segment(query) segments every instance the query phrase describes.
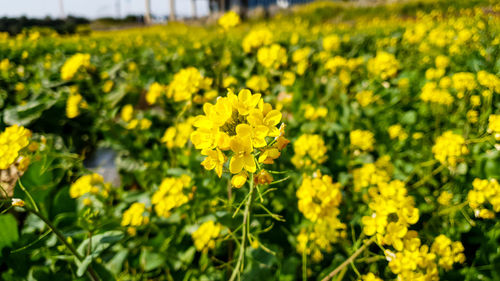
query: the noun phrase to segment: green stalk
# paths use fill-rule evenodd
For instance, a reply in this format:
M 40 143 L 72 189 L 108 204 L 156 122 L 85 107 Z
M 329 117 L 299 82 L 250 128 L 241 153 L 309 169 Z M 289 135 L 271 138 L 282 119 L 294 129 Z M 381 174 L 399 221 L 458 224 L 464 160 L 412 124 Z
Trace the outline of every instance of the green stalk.
M 68 249 L 80 262 L 83 261 L 84 257 L 79 254 L 73 246 L 73 245 L 69 243 L 64 235 L 53 225 L 51 221 L 38 211 L 33 209 L 25 208 L 28 211 L 32 213 L 41 219 L 56 235 L 59 241 L 63 243 Z M 90 265 L 89 265 L 87 269 L 87 272 L 91 280 L 95 281 L 99 281 L 100 280 L 97 274 Z
M 242 236 L 239 253 L 238 260 L 229 280 L 230 281 L 234 281 L 239 274 L 241 270 L 241 265 L 242 267 L 244 257 L 247 233 L 250 230 L 246 228 L 248 224 L 249 226 L 251 204 L 253 200 L 254 185 L 253 180 L 253 173 L 250 173 L 250 178 L 249 176 L 250 182 L 249 181 L 250 188 L 249 195 L 246 202 L 245 201 L 245 206 L 242 227 Z

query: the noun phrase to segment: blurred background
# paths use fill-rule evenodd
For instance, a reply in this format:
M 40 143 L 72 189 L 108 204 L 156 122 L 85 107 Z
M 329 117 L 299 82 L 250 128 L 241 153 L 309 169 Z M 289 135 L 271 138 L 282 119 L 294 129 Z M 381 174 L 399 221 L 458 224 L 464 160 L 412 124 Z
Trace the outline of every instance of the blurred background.
M 90 24 L 92 29 L 113 29 L 145 24 L 160 24 L 178 20 L 189 21 L 197 21 L 203 24 L 214 21 L 222 13 L 229 10 L 236 10 L 242 17 L 253 16 L 268 16 L 293 5 L 307 3 L 314 0 L 42 0 L 20 0 L 16 1 L 0 0 L 0 31 L 16 34 L 20 33 L 23 29 L 36 26 L 41 27 L 50 27 L 62 34 L 75 33 L 78 25 Z

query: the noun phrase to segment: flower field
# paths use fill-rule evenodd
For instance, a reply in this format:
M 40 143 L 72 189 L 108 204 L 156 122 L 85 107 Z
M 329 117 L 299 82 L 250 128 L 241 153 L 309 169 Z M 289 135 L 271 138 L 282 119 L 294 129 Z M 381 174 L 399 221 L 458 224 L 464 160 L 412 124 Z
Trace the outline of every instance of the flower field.
M 330 2 L 316 2 L 291 8 L 268 19 L 241 20 L 235 12 L 225 13 L 216 24 L 204 26 L 182 23 L 63 36 L 46 29 L 32 29 L 16 36 L 0 35 L 0 280 L 395 280 L 500 280 L 500 5 L 495 1 L 447 1 L 441 0 L 367 6 Z

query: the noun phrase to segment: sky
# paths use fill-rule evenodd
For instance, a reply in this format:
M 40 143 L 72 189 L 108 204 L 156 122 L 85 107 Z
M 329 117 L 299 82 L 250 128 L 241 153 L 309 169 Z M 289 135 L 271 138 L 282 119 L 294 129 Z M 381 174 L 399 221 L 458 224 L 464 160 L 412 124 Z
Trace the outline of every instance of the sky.
M 131 14 L 135 15 L 144 14 L 145 4 L 145 0 L 62 0 L 65 15 L 82 16 L 93 19 L 100 17 L 117 17 L 118 13 L 122 17 Z M 11 17 L 23 16 L 41 18 L 48 16 L 55 18 L 60 16 L 59 0 L 0 0 L 0 17 L 6 16 Z M 169 0 L 150 0 L 152 14 L 163 16 L 170 13 L 169 4 Z M 176 14 L 181 17 L 191 16 L 192 12 L 191 0 L 175 0 L 176 6 Z M 196 0 L 197 4 L 197 13 L 199 17 L 208 14 L 208 0 Z

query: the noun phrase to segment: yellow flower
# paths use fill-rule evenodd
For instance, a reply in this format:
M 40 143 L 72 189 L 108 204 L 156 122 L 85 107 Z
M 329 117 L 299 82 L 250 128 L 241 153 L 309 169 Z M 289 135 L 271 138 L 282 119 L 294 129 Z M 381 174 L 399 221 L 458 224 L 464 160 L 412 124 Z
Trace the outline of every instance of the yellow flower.
M 397 138 L 402 141 L 403 140 L 405 140 L 408 136 L 408 135 L 404 130 L 400 124 L 397 124 L 393 125 L 388 128 L 388 132 L 391 139 L 393 139 Z
M 488 119 L 489 123 L 488 124 L 488 132 L 495 135 L 496 140 L 500 140 L 500 115 L 491 114 Z
M 331 215 L 339 205 L 342 199 L 341 186 L 339 183 L 333 183 L 331 177 L 326 175 L 322 175 L 318 170 L 314 178 L 304 175 L 303 181 L 296 194 L 298 199 L 298 209 L 306 218 L 314 222 Z
M 295 82 L 296 77 L 294 73 L 289 71 L 285 71 L 282 76 L 281 79 L 281 84 L 284 86 L 292 86 Z
M 211 150 L 207 152 L 207 156 L 201 163 L 206 170 L 210 170 L 215 169 L 216 172 L 219 178 L 221 177 L 223 169 L 223 166 L 226 160 L 226 159 L 225 155 L 218 149 L 214 149 L 216 150 Z
M 127 104 L 122 108 L 120 116 L 123 121 L 128 122 L 133 118 L 133 112 L 134 110 L 132 105 L 131 104 Z
M 170 217 L 172 210 L 181 206 L 188 202 L 189 198 L 184 194 L 183 189 L 190 186 L 191 179 L 188 175 L 177 178 L 167 178 L 163 179 L 157 191 L 152 195 L 151 202 L 154 206 L 155 211 L 158 215 L 166 218 Z
M 399 61 L 395 57 L 394 55 L 383 51 L 379 51 L 376 56 L 368 61 L 367 67 L 369 72 L 374 75 L 379 77 L 383 80 L 390 78 L 395 77 L 400 67 Z
M 317 135 L 304 134 L 299 137 L 293 144 L 294 150 L 294 155 L 291 160 L 294 165 L 298 168 L 306 167 L 314 169 L 316 165 L 325 162 L 327 158 L 327 148 L 321 136 Z
M 447 206 L 449 205 L 452 198 L 453 198 L 453 194 L 447 191 L 443 191 L 440 195 L 437 200 L 439 204 L 444 205 L 442 206 Z
M 431 247 L 431 252 L 435 253 L 439 259 L 438 265 L 447 270 L 451 270 L 454 263 L 461 263 L 465 262 L 465 255 L 463 254 L 464 248 L 460 241 L 453 242 L 446 236 L 442 234 L 435 238 L 433 243 Z
M 230 161 L 229 165 L 230 173 L 237 174 L 241 172 L 243 168 L 249 172 L 253 174 L 256 170 L 256 166 L 254 158 L 252 154 L 253 150 L 252 145 L 250 138 L 246 137 L 236 136 L 231 139 L 230 144 L 231 149 L 234 153 Z
M 192 238 L 194 241 L 195 248 L 199 251 L 206 252 L 210 249 L 215 249 L 215 241 L 220 235 L 222 229 L 222 225 L 213 221 L 208 221 L 199 226 L 200 227 L 192 234 Z
M 258 61 L 265 67 L 268 68 L 279 69 L 279 67 L 287 63 L 287 58 L 286 49 L 282 47 L 278 44 L 273 44 L 268 47 L 266 46 L 262 47 L 258 50 L 257 57 Z
M 379 96 L 375 95 L 374 95 L 372 91 L 360 91 L 362 92 L 358 92 L 355 97 L 359 104 L 363 107 L 365 107 L 379 99 Z
M 28 146 L 31 135 L 31 131 L 21 126 L 15 125 L 6 128 L 0 135 L 0 170 L 6 169 L 17 160 L 21 150 Z
M 197 93 L 201 90 L 208 90 L 212 83 L 212 79 L 203 77 L 199 70 L 193 67 L 189 67 L 180 70 L 179 72 L 174 75 L 172 82 L 168 85 L 167 90 L 167 97 L 172 98 L 176 102 L 190 100 L 193 95 Z M 156 100 L 156 99 L 151 98 L 151 101 Z
M 90 67 L 90 54 L 85 54 L 77 53 L 67 60 L 64 64 L 61 69 L 61 78 L 64 80 L 68 80 L 72 79 L 81 67 L 86 68 Z
M 87 103 L 83 100 L 83 97 L 79 94 L 71 94 L 68 98 L 66 104 L 66 113 L 67 117 L 71 119 L 77 117 L 80 113 L 80 108 L 86 108 L 88 107 Z
M 147 93 L 146 94 L 146 102 L 150 105 L 151 105 L 155 104 L 157 100 L 165 90 L 165 86 L 162 85 L 156 82 L 155 82 L 153 83 L 152 83 Z
M 323 48 L 324 50 L 329 51 L 337 51 L 340 47 L 341 41 L 338 35 L 334 34 L 333 34 L 323 38 L 323 43 L 322 41 Z
M 363 130 L 355 130 L 350 132 L 350 139 L 351 147 L 355 149 L 359 149 L 363 151 L 369 151 L 373 150 L 373 145 L 375 141 L 373 133 L 369 131 Z
M 146 212 L 146 207 L 144 203 L 134 203 L 126 210 L 125 210 L 122 217 L 121 226 L 139 226 L 148 224 L 149 220 L 149 217 Z
M 193 130 L 192 125 L 194 121 L 194 117 L 190 117 L 184 122 L 179 123 L 173 127 L 168 127 L 160 141 L 163 143 L 165 143 L 168 148 L 172 148 L 175 147 L 179 148 L 183 148 L 187 142 Z
M 257 49 L 262 46 L 266 46 L 271 44 L 273 40 L 273 35 L 271 31 L 269 29 L 265 28 L 261 28 L 259 29 L 255 29 L 249 32 L 245 37 L 242 42 L 242 46 L 245 53 L 249 53 L 256 49 Z
M 465 90 L 471 91 L 475 89 L 477 84 L 476 83 L 475 77 L 473 73 L 465 72 L 461 72 L 453 74 L 452 78 L 453 86 L 457 91 L 458 92 L 462 92 L 467 91 Z
M 226 30 L 230 29 L 229 28 L 237 26 L 240 22 L 240 18 L 238 14 L 233 11 L 229 11 L 219 18 L 218 23 L 218 24 Z
M 427 82 L 422 88 L 420 97 L 423 101 L 435 103 L 445 105 L 449 105 L 453 103 L 453 96 L 445 89 L 440 89 L 436 83 L 437 82 Z M 443 80 L 442 78 L 441 83 Z
M 260 92 L 267 90 L 269 87 L 269 83 L 266 77 L 264 76 L 256 75 L 252 75 L 248 81 L 247 79 L 246 86 L 249 88 L 255 91 Z
M 435 144 L 432 148 L 435 158 L 444 165 L 448 165 L 454 168 L 460 160 L 460 156 L 468 154 L 468 150 L 466 145 L 465 140 L 462 136 L 455 134 L 451 131 L 447 131 L 437 138 Z
M 247 172 L 243 171 L 238 174 L 234 175 L 231 179 L 231 185 L 236 188 L 238 188 L 242 187 L 247 180 L 248 176 Z
M 105 93 L 109 93 L 113 87 L 114 83 L 112 80 L 108 80 L 103 84 L 102 89 L 102 91 Z
M 77 179 L 70 187 L 69 193 L 71 198 L 78 198 L 90 193 L 91 194 L 98 194 L 101 190 L 104 180 L 102 176 L 96 173 L 85 175 Z

